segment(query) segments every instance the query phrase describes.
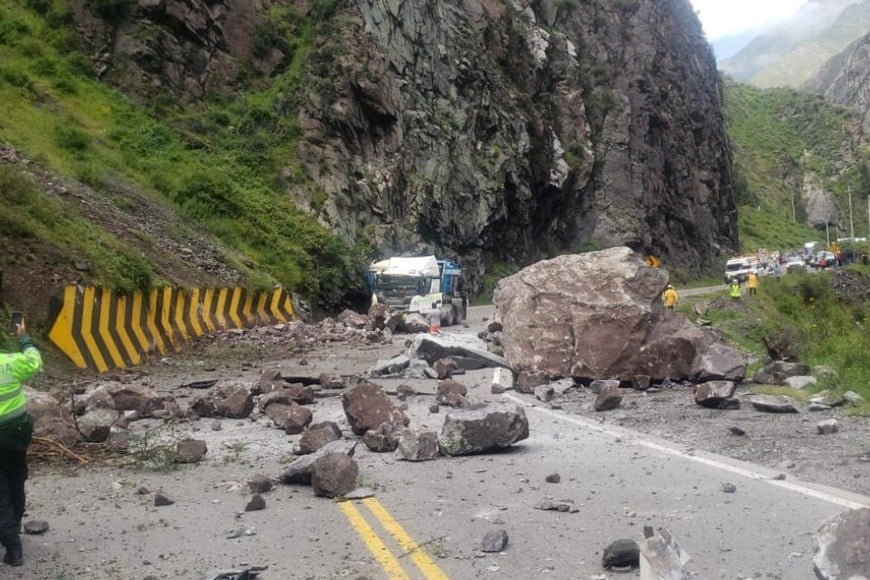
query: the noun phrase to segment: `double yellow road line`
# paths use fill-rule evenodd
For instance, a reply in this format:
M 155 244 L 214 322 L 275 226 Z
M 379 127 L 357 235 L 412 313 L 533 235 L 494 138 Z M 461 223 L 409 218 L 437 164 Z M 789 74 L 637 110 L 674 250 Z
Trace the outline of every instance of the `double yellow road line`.
M 418 543 L 414 541 L 402 527 L 375 498 L 366 498 L 360 502 L 398 544 L 404 553 L 397 557 L 391 551 L 352 501 L 345 501 L 338 504 L 353 528 L 382 567 L 390 580 L 410 580 L 411 576 L 407 574 L 399 561 L 400 556 L 408 555 L 425 580 L 448 580 L 448 576 L 441 570 Z

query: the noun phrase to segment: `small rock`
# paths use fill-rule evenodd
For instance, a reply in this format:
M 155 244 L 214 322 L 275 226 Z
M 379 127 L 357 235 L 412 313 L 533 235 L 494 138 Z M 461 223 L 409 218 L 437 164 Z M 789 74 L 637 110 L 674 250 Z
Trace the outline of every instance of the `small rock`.
M 640 550 L 637 542 L 630 539 L 618 539 L 605 548 L 602 557 L 602 565 L 605 569 L 618 568 L 631 568 L 640 566 Z
M 254 494 L 251 499 L 247 504 L 245 508 L 245 512 L 253 511 L 257 511 L 265 509 L 265 501 L 263 497 L 258 494 Z
M 730 482 L 722 482 L 721 484 L 721 488 L 723 492 L 728 493 L 732 493 L 736 492 L 736 485 Z
M 257 494 L 261 494 L 270 491 L 273 486 L 273 481 L 265 475 L 260 474 L 256 474 L 248 480 L 248 486 L 252 493 Z
M 558 483 L 561 481 L 561 477 L 559 473 L 553 473 L 546 476 L 545 479 L 548 483 Z
M 573 500 L 554 500 L 550 498 L 547 498 L 535 505 L 535 509 L 574 513 L 580 511 L 575 505 Z
M 154 502 L 154 506 L 158 507 L 171 505 L 175 503 L 172 499 L 167 496 L 163 491 L 159 491 L 155 493 Z
M 47 521 L 43 520 L 30 520 L 25 522 L 23 527 L 25 534 L 36 535 L 40 535 L 44 533 L 49 530 L 49 525 Z
M 827 420 L 821 421 L 816 424 L 818 434 L 823 435 L 832 434 L 838 432 L 838 421 L 835 419 L 829 419 Z
M 509 538 L 507 532 L 503 529 L 495 529 L 493 530 L 489 530 L 485 535 L 482 542 L 482 552 L 501 552 L 507 546 Z
M 746 434 L 745 430 L 737 426 L 733 426 L 729 427 L 729 432 L 734 435 L 738 436 L 742 436 L 746 435 Z

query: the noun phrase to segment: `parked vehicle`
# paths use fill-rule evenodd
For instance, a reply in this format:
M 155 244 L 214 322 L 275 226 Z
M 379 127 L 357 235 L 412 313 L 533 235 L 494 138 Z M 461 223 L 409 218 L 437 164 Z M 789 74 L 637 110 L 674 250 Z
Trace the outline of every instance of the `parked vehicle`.
M 785 272 L 792 272 L 806 269 L 806 265 L 805 260 L 802 256 L 792 255 L 787 257 L 787 260 L 785 264 Z
M 437 304 L 441 311 L 441 319 L 444 326 L 458 323 L 466 318 L 467 304 L 461 270 L 456 263 L 448 260 L 440 260 L 433 256 L 418 256 L 416 257 L 395 257 L 371 263 L 367 277 L 372 294 L 372 303 L 381 303 L 397 310 L 415 312 L 430 309 L 432 304 Z
M 724 275 L 726 283 L 733 279 L 737 279 L 741 283 L 745 282 L 750 271 L 759 269 L 760 263 L 759 259 L 753 256 L 746 256 L 730 259 L 726 263 Z
M 811 265 L 816 268 L 823 268 L 835 266 L 837 265 L 837 260 L 836 256 L 833 252 L 827 251 L 818 252 L 814 257 Z

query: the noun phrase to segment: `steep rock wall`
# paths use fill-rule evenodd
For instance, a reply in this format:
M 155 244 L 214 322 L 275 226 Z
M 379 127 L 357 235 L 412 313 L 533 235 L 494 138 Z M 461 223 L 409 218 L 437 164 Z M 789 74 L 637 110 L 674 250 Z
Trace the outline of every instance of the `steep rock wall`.
M 487 263 L 496 260 L 520 266 L 565 252 L 626 245 L 690 273 L 718 270 L 722 257 L 738 248 L 730 153 L 721 110 L 722 90 L 712 54 L 688 0 L 457 0 L 345 0 L 336 2 L 327 24 L 320 27 L 306 70 L 308 77 L 298 118 L 302 136 L 297 155 L 317 187 L 287 186 L 298 205 L 349 239 L 372 239 L 380 253 L 433 252 L 460 260 L 477 285 Z M 279 50 L 255 51 L 250 35 L 271 6 L 285 2 L 223 0 L 204 4 L 181 0 L 137 0 L 134 16 L 108 27 L 93 16 L 85 0 L 79 0 L 79 26 L 95 52 L 105 46 L 106 77 L 138 95 L 161 83 L 184 100 L 194 100 L 210 89 L 228 84 L 245 62 L 267 75 L 283 66 L 287 56 Z M 302 12 L 308 3 L 292 2 Z
M 458 4 L 424 0 L 356 0 L 356 11 L 346 10 L 339 34 L 323 41 L 348 48 L 336 57 L 337 76 L 330 103 L 316 97 L 304 113 L 307 141 L 303 154 L 325 190 L 334 194 L 329 209 L 331 223 L 349 234 L 362 227 L 375 236 L 384 252 L 407 251 L 423 245 L 477 264 L 487 255 L 520 265 L 570 250 L 625 245 L 690 271 L 700 272 L 737 247 L 736 216 L 732 193 L 730 152 L 721 114 L 722 91 L 712 55 L 689 4 L 683 0 L 607 2 L 505 2 L 466 0 Z

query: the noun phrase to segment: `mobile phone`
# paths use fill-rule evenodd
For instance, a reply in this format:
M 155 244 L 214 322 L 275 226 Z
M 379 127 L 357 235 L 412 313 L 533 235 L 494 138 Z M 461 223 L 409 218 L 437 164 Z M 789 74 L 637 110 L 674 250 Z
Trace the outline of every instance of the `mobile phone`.
M 17 335 L 18 327 L 21 323 L 23 319 L 23 312 L 12 312 L 11 317 L 9 331 L 11 335 Z

